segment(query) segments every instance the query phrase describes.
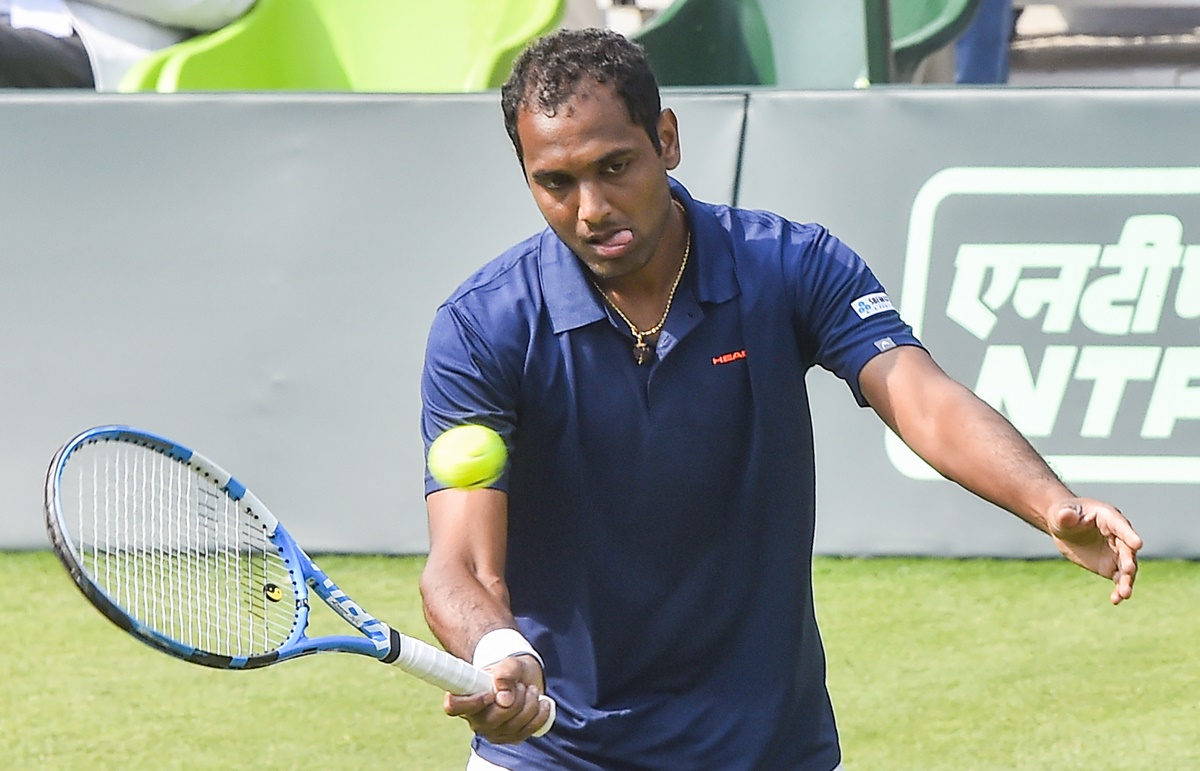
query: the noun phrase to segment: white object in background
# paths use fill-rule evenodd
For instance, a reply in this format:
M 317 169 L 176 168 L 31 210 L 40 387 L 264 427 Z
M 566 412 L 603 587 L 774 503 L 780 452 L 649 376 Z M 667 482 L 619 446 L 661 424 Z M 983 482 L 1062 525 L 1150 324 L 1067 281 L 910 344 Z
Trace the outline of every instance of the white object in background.
M 88 3 L 69 0 L 71 17 L 88 53 L 97 91 L 116 91 L 123 76 L 136 62 L 153 52 L 179 42 L 190 34 L 184 30 L 160 25 Z
M 1026 5 L 1016 23 L 1016 34 L 1021 37 L 1059 35 L 1067 33 L 1069 26 L 1064 14 L 1056 5 L 1042 4 Z
M 613 5 L 605 13 L 607 27 L 624 35 L 629 36 L 641 28 L 643 21 L 642 12 L 638 7 L 631 5 Z
M 90 5 L 107 8 L 113 11 L 152 22 L 161 26 L 200 31 L 212 31 L 226 26 L 246 13 L 254 4 L 256 0 L 79 0 Z
M 601 10 L 599 0 L 569 0 L 561 25 L 565 29 L 580 29 L 600 27 L 605 26 L 604 15 Z
M 70 15 L 63 0 L 11 0 L 10 18 L 12 27 L 16 29 L 36 29 L 59 38 L 70 37 L 74 31 Z
M 196 31 L 215 30 L 228 24 L 248 11 L 255 0 L 109 0 L 10 0 L 10 17 L 13 28 L 34 28 L 63 39 L 78 32 L 88 55 L 97 91 L 116 91 L 125 73 L 138 61 L 153 52 L 179 42 Z

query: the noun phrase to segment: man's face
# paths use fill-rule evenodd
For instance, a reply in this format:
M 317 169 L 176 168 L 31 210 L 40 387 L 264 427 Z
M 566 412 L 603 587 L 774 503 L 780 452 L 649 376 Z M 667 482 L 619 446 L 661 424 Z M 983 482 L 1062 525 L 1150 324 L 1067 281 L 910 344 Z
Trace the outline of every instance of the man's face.
M 536 203 L 549 225 L 601 282 L 634 275 L 658 253 L 670 214 L 671 203 L 667 173 L 679 163 L 678 135 L 674 116 L 668 109 L 659 117 L 658 130 L 662 151 L 660 156 L 643 128 L 632 121 L 623 103 L 610 86 L 585 82 L 554 117 L 521 109 L 516 120 L 527 180 Z

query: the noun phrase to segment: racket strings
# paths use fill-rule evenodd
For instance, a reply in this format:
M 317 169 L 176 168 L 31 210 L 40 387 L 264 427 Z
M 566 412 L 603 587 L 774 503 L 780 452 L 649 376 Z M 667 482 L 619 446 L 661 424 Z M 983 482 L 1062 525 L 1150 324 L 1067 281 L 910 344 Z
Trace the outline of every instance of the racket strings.
M 213 481 L 180 461 L 147 447 L 118 441 L 97 441 L 77 449 L 63 475 L 61 483 L 78 485 L 74 494 L 60 496 L 64 506 L 72 502 L 78 511 L 64 513 L 63 520 L 77 531 L 69 534 L 86 572 L 108 597 L 144 626 L 191 647 L 219 655 L 244 656 L 275 650 L 291 636 L 296 616 L 296 604 L 289 569 L 259 523 Z

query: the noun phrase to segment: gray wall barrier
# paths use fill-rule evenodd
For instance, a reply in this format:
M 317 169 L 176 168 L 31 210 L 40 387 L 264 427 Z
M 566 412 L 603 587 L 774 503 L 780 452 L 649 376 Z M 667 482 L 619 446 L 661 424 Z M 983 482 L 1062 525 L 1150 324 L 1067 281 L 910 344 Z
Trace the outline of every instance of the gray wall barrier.
M 495 96 L 9 94 L 0 96 L 0 388 L 5 430 L 0 439 L 0 483 L 17 494 L 0 513 L 0 548 L 43 548 L 40 495 L 45 467 L 60 442 L 91 424 L 122 422 L 157 431 L 204 452 L 244 479 L 313 551 L 421 553 L 427 546 L 421 486 L 418 377 L 427 327 L 435 306 L 475 267 L 541 226 L 504 133 Z M 1121 505 L 1147 538 L 1149 556 L 1200 556 L 1196 498 L 1200 477 L 1200 245 L 1200 153 L 1193 140 L 1200 99 L 1194 92 L 877 89 L 864 92 L 668 91 L 665 100 L 680 116 L 684 161 L 677 174 L 699 198 L 773 209 L 798 220 L 823 222 L 866 257 L 941 363 L 1013 419 L 1076 489 Z M 819 517 L 820 553 L 1041 556 L 1053 553 L 1043 536 L 928 472 L 827 372 L 809 377 L 817 409 Z
M 1148 542 L 1146 554 L 1200 557 L 1200 245 L 1200 149 L 1194 139 L 1200 115 L 1200 91 L 904 89 L 854 93 L 756 95 L 750 99 L 739 203 L 824 223 L 868 259 L 910 323 L 946 369 L 1008 415 L 1078 493 L 1111 501 L 1128 514 Z M 836 553 L 991 554 L 1029 556 L 1054 553 L 1044 536 L 932 474 L 886 434 L 871 412 L 856 409 L 836 379 L 815 372 L 809 379 L 817 409 L 820 546 Z

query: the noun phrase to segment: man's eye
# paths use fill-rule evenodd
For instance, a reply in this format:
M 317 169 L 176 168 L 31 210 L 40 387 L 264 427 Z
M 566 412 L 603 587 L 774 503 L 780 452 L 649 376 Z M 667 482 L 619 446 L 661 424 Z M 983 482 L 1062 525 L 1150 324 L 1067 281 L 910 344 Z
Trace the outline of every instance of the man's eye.
M 617 161 L 608 165 L 606 172 L 610 174 L 617 174 L 625 170 L 628 165 L 628 161 Z

